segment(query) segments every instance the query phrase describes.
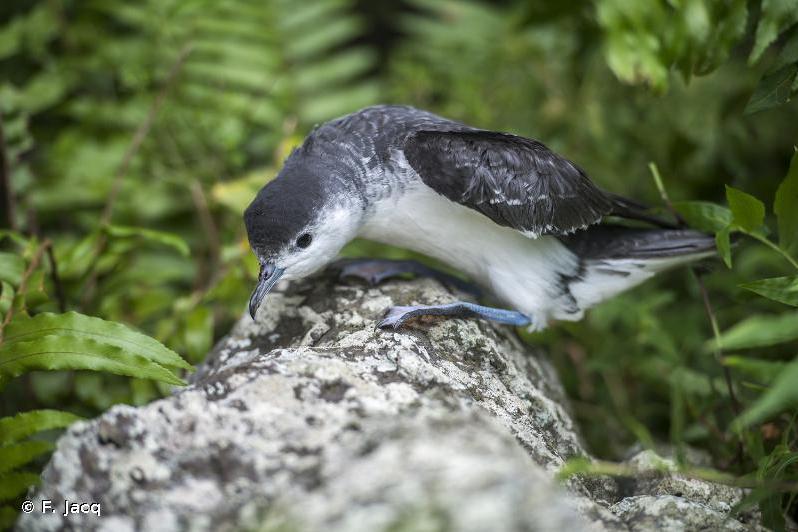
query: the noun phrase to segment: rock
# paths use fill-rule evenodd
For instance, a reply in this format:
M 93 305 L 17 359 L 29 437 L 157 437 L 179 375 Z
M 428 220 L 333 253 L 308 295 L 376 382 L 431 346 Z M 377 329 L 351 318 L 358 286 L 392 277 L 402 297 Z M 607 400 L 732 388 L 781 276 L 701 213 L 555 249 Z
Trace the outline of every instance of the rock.
M 184 390 L 143 407 L 116 406 L 95 420 L 74 424 L 62 437 L 33 499 L 37 509 L 45 498 L 60 512 L 23 514 L 18 523 L 19 530 L 58 530 L 68 526 L 84 530 L 307 530 L 342 531 L 415 530 L 629 530 L 661 525 L 683 530 L 732 523 L 742 530 L 749 526 L 728 517 L 730 509 L 741 492 L 681 487 L 682 497 L 676 497 L 670 484 L 652 484 L 648 477 L 622 498 L 618 484 L 610 478 L 574 478 L 564 485 L 553 480 L 553 474 L 568 458 L 588 455 L 574 425 L 564 393 L 544 353 L 521 344 L 511 328 L 475 321 L 430 319 L 396 332 L 373 328 L 388 307 L 395 304 L 440 303 L 463 297 L 430 280 L 396 282 L 373 288 L 335 282 L 329 275 L 292 284 L 285 292 L 271 294 L 256 323 L 245 316 L 215 348 Z M 65 502 L 100 502 L 102 515 L 80 514 L 62 515 Z
M 630 484 L 626 489 L 633 495 L 624 497 L 610 508 L 613 513 L 621 517 L 632 530 L 755 530 L 765 530 L 756 524 L 762 519 L 758 511 L 745 511 L 734 517 L 730 516 L 734 506 L 743 501 L 747 491 L 738 488 L 688 477 L 678 473 L 676 463 L 673 459 L 661 456 L 653 451 L 647 450 L 635 454 L 625 462 L 641 472 L 634 478 L 629 480 Z M 694 466 L 706 467 L 710 465 L 710 458 L 693 449 L 686 448 L 686 459 Z M 656 471 L 667 471 L 667 474 L 657 474 Z
M 681 497 L 666 495 L 662 496 L 640 495 L 625 498 L 611 508 L 612 512 L 619 516 L 628 526 L 630 530 L 640 531 L 721 530 L 738 531 L 751 530 L 748 526 L 723 513 L 716 511 L 709 507 Z
M 654 471 L 658 469 L 672 471 L 669 475 L 643 474 L 634 479 L 635 486 L 633 492 L 638 495 L 669 496 L 686 499 L 692 502 L 704 505 L 714 511 L 727 516 L 734 506 L 742 501 L 744 497 L 742 490 L 729 486 L 688 478 L 675 472 L 677 468 L 676 463 L 671 459 L 663 458 L 652 451 L 648 450 L 638 453 L 625 462 L 641 471 Z

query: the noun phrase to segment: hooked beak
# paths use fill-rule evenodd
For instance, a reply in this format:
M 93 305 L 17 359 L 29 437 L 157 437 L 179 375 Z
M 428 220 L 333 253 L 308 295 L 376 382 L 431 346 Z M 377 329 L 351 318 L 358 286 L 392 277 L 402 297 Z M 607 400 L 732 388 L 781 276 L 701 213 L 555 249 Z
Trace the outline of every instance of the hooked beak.
M 279 268 L 271 263 L 263 263 L 260 269 L 258 283 L 250 298 L 249 305 L 249 313 L 254 321 L 256 313 L 262 301 L 284 272 L 284 268 Z

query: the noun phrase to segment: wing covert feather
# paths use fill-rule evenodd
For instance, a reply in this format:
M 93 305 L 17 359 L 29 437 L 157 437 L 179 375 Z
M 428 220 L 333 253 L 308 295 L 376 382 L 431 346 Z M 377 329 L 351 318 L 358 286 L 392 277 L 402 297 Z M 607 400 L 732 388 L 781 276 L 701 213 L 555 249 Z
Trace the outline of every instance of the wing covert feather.
M 567 234 L 598 222 L 613 211 L 614 203 L 611 197 L 596 187 L 579 167 L 550 150 L 540 142 L 509 134 L 478 130 L 464 131 L 420 131 L 410 137 L 403 148 L 407 160 L 426 185 L 451 200 L 478 211 L 500 225 L 511 227 L 534 236 L 545 234 Z

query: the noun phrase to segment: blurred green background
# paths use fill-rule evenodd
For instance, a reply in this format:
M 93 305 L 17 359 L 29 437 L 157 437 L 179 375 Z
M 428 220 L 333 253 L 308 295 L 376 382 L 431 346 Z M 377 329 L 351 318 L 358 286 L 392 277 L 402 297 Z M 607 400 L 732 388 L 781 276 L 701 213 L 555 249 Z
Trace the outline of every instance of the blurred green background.
M 0 2 L 0 151 L 3 155 L 3 225 L 53 242 L 61 286 L 44 276 L 36 311 L 72 310 L 133 325 L 196 363 L 243 312 L 255 274 L 240 214 L 258 189 L 275 175 L 288 152 L 316 124 L 374 103 L 406 103 L 478 126 L 537 138 L 582 166 L 602 187 L 658 206 L 662 204 L 648 165 L 655 162 L 672 199 L 723 202 L 726 183 L 759 197 L 769 206 L 788 168 L 798 136 L 798 106 L 788 101 L 798 87 L 798 2 L 791 0 L 738 1 L 686 0 L 502 1 L 234 0 L 33 0 Z M 795 399 L 742 437 L 729 428 L 737 413 L 758 398 L 776 371 L 796 356 L 798 330 L 783 343 L 744 354 L 768 364 L 767 374 L 731 369 L 737 402 L 729 396 L 722 363 L 705 344 L 713 336 L 695 277 L 685 270 L 670 273 L 594 310 L 583 323 L 561 325 L 528 340 L 547 346 L 563 378 L 592 451 L 602 459 L 620 460 L 631 445 L 670 442 L 678 449 L 687 444 L 710 451 L 717 468 L 758 479 L 796 480 Z M 34 372 L 12 383 L 2 394 L 0 415 L 54 405 L 90 416 L 119 401 L 143 403 L 163 392 L 152 382 L 85 372 Z M 798 314 L 737 287 L 742 281 L 785 274 L 789 264 L 766 247 L 744 241 L 736 248 L 733 270 L 715 260 L 704 279 L 722 331 L 755 314 L 777 315 L 798 325 Z M 752 504 L 767 502 L 769 525 L 782 526 L 784 512 L 795 511 L 789 489 L 759 491 Z M 350 255 L 401 255 L 400 251 L 356 241 L 345 252 Z

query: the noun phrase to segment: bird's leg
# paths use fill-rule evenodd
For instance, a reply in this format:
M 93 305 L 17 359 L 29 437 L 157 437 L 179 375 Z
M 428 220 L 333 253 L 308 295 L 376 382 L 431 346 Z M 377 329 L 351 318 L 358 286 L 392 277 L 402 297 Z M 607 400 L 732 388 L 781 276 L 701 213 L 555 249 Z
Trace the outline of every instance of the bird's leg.
M 340 270 L 339 278 L 357 277 L 372 285 L 376 285 L 387 279 L 399 277 L 405 274 L 412 274 L 419 277 L 428 277 L 433 278 L 449 286 L 477 296 L 481 295 L 480 289 L 473 284 L 452 275 L 431 268 L 413 260 L 365 259 L 347 259 L 338 263 Z
M 421 316 L 446 316 L 460 318 L 469 318 L 476 317 L 504 324 L 519 326 L 531 325 L 531 319 L 521 312 L 484 306 L 468 302 L 458 301 L 450 304 L 427 306 L 398 306 L 390 308 L 383 320 L 377 326 L 381 328 L 399 328 L 409 319 Z

